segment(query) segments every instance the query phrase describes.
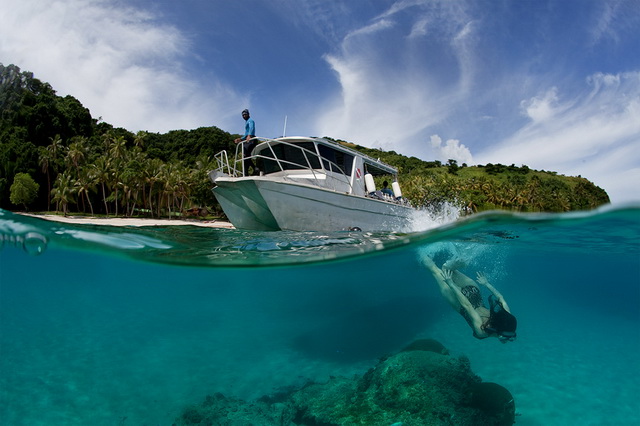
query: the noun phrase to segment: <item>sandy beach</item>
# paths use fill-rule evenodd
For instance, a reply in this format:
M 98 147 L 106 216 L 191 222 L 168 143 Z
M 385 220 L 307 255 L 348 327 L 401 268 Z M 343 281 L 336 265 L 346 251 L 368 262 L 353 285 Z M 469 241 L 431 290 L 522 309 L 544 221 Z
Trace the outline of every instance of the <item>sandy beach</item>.
M 233 225 L 228 221 L 216 220 L 182 219 L 125 218 L 102 218 L 86 216 L 79 217 L 38 214 L 19 213 L 23 215 L 47 220 L 72 224 L 110 225 L 111 226 L 133 226 L 137 227 L 146 226 L 163 226 L 186 225 L 205 227 L 229 229 L 234 229 Z

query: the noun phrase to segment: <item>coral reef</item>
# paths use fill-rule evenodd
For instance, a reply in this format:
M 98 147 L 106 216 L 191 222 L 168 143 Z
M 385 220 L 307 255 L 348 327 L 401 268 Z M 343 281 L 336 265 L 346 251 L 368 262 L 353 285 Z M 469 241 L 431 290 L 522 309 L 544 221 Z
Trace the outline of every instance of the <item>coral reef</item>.
M 494 383 L 484 383 L 471 370 L 467 357 L 452 358 L 439 342 L 426 339 L 408 346 L 412 348 L 383 359 L 361 377 L 332 377 L 325 383 L 308 384 L 297 390 L 290 390 L 249 402 L 217 394 L 210 396 L 200 405 L 188 407 L 176 421 L 174 425 L 239 425 L 251 424 L 324 426 L 331 425 L 385 425 L 400 424 L 404 426 L 419 425 L 512 425 L 515 418 L 515 404 L 512 396 L 507 389 Z
M 225 396 L 219 392 L 213 395 L 207 396 L 201 404 L 190 406 L 184 409 L 180 417 L 174 424 L 177 425 L 200 425 L 231 426 L 251 424 L 271 425 L 290 424 L 280 422 L 284 412 L 287 407 L 262 401 L 248 402 L 238 399 Z

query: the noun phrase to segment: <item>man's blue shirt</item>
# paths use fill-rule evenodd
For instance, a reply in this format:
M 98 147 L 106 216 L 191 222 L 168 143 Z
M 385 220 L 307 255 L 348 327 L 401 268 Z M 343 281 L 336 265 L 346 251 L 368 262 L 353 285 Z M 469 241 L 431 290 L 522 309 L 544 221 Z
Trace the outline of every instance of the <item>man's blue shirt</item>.
M 253 119 L 249 117 L 246 121 L 245 126 L 245 133 L 242 139 L 246 139 L 248 135 L 249 136 L 254 136 L 256 135 L 255 130 L 255 123 Z

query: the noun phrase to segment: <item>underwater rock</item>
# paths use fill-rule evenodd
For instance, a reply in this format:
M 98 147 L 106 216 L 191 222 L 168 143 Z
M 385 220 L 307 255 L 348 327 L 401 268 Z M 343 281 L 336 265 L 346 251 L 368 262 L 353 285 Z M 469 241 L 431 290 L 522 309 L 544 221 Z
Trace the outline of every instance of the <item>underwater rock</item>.
M 475 384 L 472 390 L 472 398 L 471 405 L 483 411 L 487 416 L 492 418 L 495 425 L 511 425 L 515 423 L 515 403 L 512 394 L 505 388 L 499 384 L 488 382 Z
M 289 405 L 285 404 L 259 401 L 248 402 L 237 398 L 227 397 L 220 393 L 217 393 L 206 397 L 203 403 L 185 408 L 179 418 L 174 421 L 173 426 L 197 425 L 202 426 L 232 426 L 257 424 L 272 425 L 291 424 L 281 422 L 282 418 L 288 410 Z M 294 417 L 292 412 L 285 417 Z
M 290 393 L 279 393 L 277 398 L 271 396 L 248 402 L 218 394 L 208 397 L 203 404 L 186 408 L 174 425 L 238 425 L 253 424 L 323 426 L 344 425 L 385 425 L 400 424 L 404 426 L 441 425 L 512 425 L 515 414 L 515 407 L 511 394 L 502 386 L 492 383 L 482 383 L 480 378 L 471 371 L 469 360 L 465 357 L 455 358 L 428 350 L 412 350 L 401 352 L 382 360 L 361 377 L 332 377 L 324 384 L 308 384 Z
M 449 350 L 443 345 L 435 339 L 418 339 L 413 342 L 402 349 L 402 352 L 413 351 L 417 350 L 424 351 L 429 351 L 437 353 L 444 355 L 449 355 Z
M 313 426 L 318 425 L 342 425 L 350 422 L 345 422 L 345 413 L 349 412 L 358 396 L 358 380 L 355 378 L 350 379 L 341 377 L 332 377 L 327 383 L 321 384 L 314 384 L 306 386 L 299 391 L 293 394 L 292 401 L 295 413 L 295 417 L 292 420 L 292 424 L 297 425 Z
M 475 420 L 477 412 L 469 407 L 472 386 L 481 380 L 472 373 L 467 358 L 458 359 L 428 351 L 411 351 L 400 353 L 380 362 L 377 366 L 367 372 L 358 382 L 358 392 L 336 423 L 341 424 L 391 424 L 400 422 L 404 425 L 456 424 L 463 425 L 477 424 Z

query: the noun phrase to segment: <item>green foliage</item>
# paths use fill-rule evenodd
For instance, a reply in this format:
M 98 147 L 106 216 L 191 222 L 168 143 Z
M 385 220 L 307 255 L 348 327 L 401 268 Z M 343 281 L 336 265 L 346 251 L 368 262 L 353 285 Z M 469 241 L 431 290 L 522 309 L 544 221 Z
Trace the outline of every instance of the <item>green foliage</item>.
M 51 86 L 33 77 L 33 73 L 23 72 L 15 65 L 0 65 L 0 177 L 9 178 L 20 172 L 30 173 L 38 183 L 44 184 L 44 176 L 39 172 L 38 161 L 38 148 L 47 146 L 57 134 L 62 140 L 67 140 L 75 136 L 91 137 L 94 123 L 88 110 L 81 105 L 79 101 L 70 96 L 62 98 L 57 96 Z M 6 187 L 0 186 L 0 207 L 8 204 L 8 192 Z
M 449 159 L 447 165 L 448 173 L 455 175 L 457 175 L 458 169 L 459 171 L 460 166 L 458 166 L 457 161 L 453 159 Z
M 530 171 L 524 176 L 520 170 L 510 172 L 505 170 L 500 176 L 485 174 L 481 167 L 460 168 L 455 175 L 450 174 L 449 167 L 442 167 L 427 174 L 416 176 L 400 177 L 404 195 L 418 205 L 437 205 L 445 202 L 457 204 L 469 212 L 497 209 L 538 212 L 542 211 L 559 212 L 581 209 L 592 209 L 609 202 L 606 192 L 584 178 L 564 177 L 550 175 L 546 172 Z
M 34 78 L 32 73 L 21 71 L 16 65 L 0 66 L 0 207 L 10 207 L 10 191 L 9 184 L 17 173 L 30 173 L 44 190 L 42 196 L 36 200 L 37 208 L 50 209 L 52 205 L 66 213 L 75 209 L 83 212 L 132 215 L 141 212 L 154 215 L 169 215 L 193 205 L 216 207 L 207 173 L 212 167 L 211 160 L 214 154 L 224 149 L 235 149 L 232 135 L 215 127 L 209 127 L 186 131 L 173 131 L 166 134 L 133 133 L 93 119 L 87 109 L 72 96 L 59 97 L 49 85 Z
M 166 134 L 159 134 L 149 133 L 146 139 L 146 146 L 150 154 L 165 161 L 182 161 L 188 165 L 195 165 L 199 158 L 203 156 L 213 158 L 214 155 L 223 150 L 234 152 L 235 146 L 233 139 L 230 134 L 221 130 L 216 127 L 202 127 L 191 131 L 183 130 L 179 130 L 171 131 Z
M 28 173 L 19 173 L 15 175 L 13 183 L 10 188 L 10 198 L 12 203 L 17 205 L 22 204 L 27 210 L 27 205 L 32 203 L 37 197 L 39 186 Z

